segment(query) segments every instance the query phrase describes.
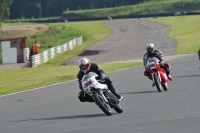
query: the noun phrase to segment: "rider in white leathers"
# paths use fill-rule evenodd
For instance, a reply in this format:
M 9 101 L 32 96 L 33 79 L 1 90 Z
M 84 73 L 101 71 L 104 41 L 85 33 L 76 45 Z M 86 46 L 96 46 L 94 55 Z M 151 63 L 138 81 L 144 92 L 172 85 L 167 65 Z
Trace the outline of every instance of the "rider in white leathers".
M 110 79 L 99 66 L 95 63 L 90 63 L 90 60 L 88 58 L 84 57 L 79 60 L 79 67 L 80 69 L 77 76 L 79 84 L 79 87 L 81 91 L 80 92 L 78 97 L 81 102 L 83 102 L 87 101 L 92 102 L 94 101 L 92 97 L 91 97 L 85 93 L 84 92 L 83 90 L 81 81 L 83 76 L 85 76 L 83 75 L 90 72 L 94 72 L 97 73 L 101 80 L 105 82 L 105 84 L 107 84 L 109 90 L 120 100 L 124 99 L 122 98 L 124 97 L 120 95 L 116 90 L 113 85 L 111 80 Z

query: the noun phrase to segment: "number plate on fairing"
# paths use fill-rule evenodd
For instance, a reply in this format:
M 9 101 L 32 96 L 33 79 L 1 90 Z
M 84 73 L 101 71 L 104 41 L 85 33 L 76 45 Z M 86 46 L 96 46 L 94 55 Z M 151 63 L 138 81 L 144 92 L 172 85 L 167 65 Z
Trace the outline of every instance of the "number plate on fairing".
M 86 89 L 86 90 L 94 86 L 92 80 L 90 79 L 88 79 L 83 82 L 84 89 Z

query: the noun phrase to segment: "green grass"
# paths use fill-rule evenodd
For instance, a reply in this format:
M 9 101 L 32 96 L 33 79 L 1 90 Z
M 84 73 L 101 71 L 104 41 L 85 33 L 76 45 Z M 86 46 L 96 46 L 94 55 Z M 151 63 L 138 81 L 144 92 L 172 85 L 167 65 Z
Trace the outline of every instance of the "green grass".
M 104 24 L 109 21 L 93 21 L 91 22 L 76 22 L 64 23 L 46 24 L 50 27 L 48 31 L 38 34 L 31 36 L 27 41 L 28 46 L 30 46 L 33 40 L 37 40 L 45 48 L 41 49 L 41 53 L 44 49 L 45 51 L 47 46 L 57 46 L 62 44 L 70 40 L 75 37 L 83 36 L 83 44 L 74 48 L 73 50 L 65 52 L 65 53 L 57 56 L 46 63 L 35 68 L 11 69 L 0 69 L 0 95 L 3 95 L 21 91 L 52 84 L 67 81 L 75 78 L 78 71 L 78 65 L 58 66 L 63 62 L 79 54 L 86 48 L 106 37 L 112 34 L 112 30 L 105 27 Z M 166 17 L 155 19 L 150 19 L 153 21 L 160 22 L 170 26 L 171 30 L 169 37 L 176 39 L 177 43 L 176 52 L 175 54 L 179 54 L 196 53 L 199 48 L 200 44 L 199 38 L 200 34 L 200 26 L 199 24 L 200 20 L 200 16 L 182 16 L 180 17 Z M 142 65 L 142 62 L 125 62 L 127 63 L 99 64 L 106 72 L 110 72 L 125 68 L 133 67 Z M 133 12 L 140 12 L 140 9 L 143 13 L 148 12 L 156 9 L 150 9 L 152 6 L 148 3 L 143 3 L 144 6 L 137 4 L 138 8 L 130 9 Z M 3 26 L 22 25 L 29 23 L 3 23 Z M 162 0 L 163 4 L 155 6 L 158 8 L 156 10 L 163 7 L 166 3 L 171 3 L 171 1 L 163 1 Z M 171 6 L 167 8 L 172 10 L 176 7 L 184 6 L 184 3 Z M 130 7 L 118 7 L 121 8 L 128 8 L 122 11 L 127 13 Z M 114 13 L 121 12 L 116 8 L 114 8 Z M 199 3 L 199 0 L 195 1 Z M 149 9 L 146 12 L 145 9 Z M 107 12 L 111 13 L 109 10 Z M 193 0 L 190 1 L 194 2 Z
M 12 93 L 31 89 L 52 84 L 56 83 L 70 80 L 75 79 L 78 71 L 78 65 L 59 66 L 61 63 L 75 56 L 89 46 L 97 42 L 111 34 L 112 30 L 105 27 L 104 24 L 109 21 L 93 21 L 91 22 L 82 22 L 64 23 L 48 24 L 51 28 L 47 31 L 40 34 L 32 35 L 29 39 L 34 38 L 38 40 L 50 37 L 49 39 L 54 43 L 58 40 L 52 35 L 56 35 L 54 33 L 60 34 L 59 39 L 59 41 L 66 38 L 71 38 L 66 35 L 76 35 L 74 37 L 82 35 L 84 40 L 83 44 L 71 50 L 57 56 L 46 63 L 35 68 L 12 69 L 4 69 L 0 71 L 0 83 L 1 85 L 0 90 L 0 95 L 3 95 Z M 113 71 L 124 68 L 129 67 L 138 66 L 141 62 L 139 63 L 130 63 L 102 64 L 102 68 L 107 72 Z M 50 44 L 50 43 L 41 43 L 42 46 Z M 62 31 L 63 29 L 67 29 L 66 31 Z M 114 65 L 116 67 L 110 67 Z
M 89 46 L 97 42 L 111 34 L 112 30 L 105 27 L 104 24 L 108 21 L 95 21 L 91 22 L 81 22 L 65 23 L 47 24 L 51 28 L 45 32 L 31 36 L 27 41 L 28 45 L 35 39 L 40 42 L 41 46 L 46 46 L 50 45 L 53 46 L 60 45 L 76 37 L 83 36 L 84 43 L 70 51 L 68 51 L 63 54 L 61 54 L 46 63 L 35 68 L 11 69 L 4 69 L 0 71 L 0 95 L 9 94 L 15 92 L 32 89 L 38 87 L 48 85 L 55 83 L 71 80 L 76 78 L 76 75 L 78 71 L 78 66 L 58 66 L 63 62 L 77 55 Z M 9 26 L 9 24 L 3 24 L 3 26 Z M 39 50 L 42 52 L 45 48 Z M 17 23 L 17 25 L 21 25 L 21 23 Z M 10 25 L 14 25 L 12 22 Z
M 183 54 L 196 53 L 200 47 L 200 23 L 199 25 L 200 19 L 200 15 L 196 16 L 187 16 L 171 17 L 167 17 L 155 19 L 151 20 L 154 21 L 162 23 L 171 27 L 171 31 L 169 35 L 170 38 L 174 38 L 177 42 L 177 44 L 175 54 Z
M 25 35 L 30 37 L 26 40 L 26 44 L 29 49 L 32 45 L 35 40 L 41 44 L 40 52 L 46 51 L 49 47 L 53 47 L 58 46 L 67 42 L 77 37 L 83 36 L 83 39 L 84 43 L 74 50 L 66 53 L 63 55 L 67 55 L 65 58 L 60 59 L 56 59 L 55 63 L 58 63 L 59 60 L 61 64 L 64 61 L 73 57 L 84 50 L 87 47 L 97 42 L 106 37 L 112 33 L 112 30 L 105 27 L 104 24 L 109 21 L 94 21 L 90 22 L 83 22 L 63 23 L 58 23 L 46 24 L 50 27 L 47 31 L 33 35 Z M 6 26 L 12 26 L 15 24 L 13 23 L 3 23 L 3 27 Z M 0 35 L 0 39 L 9 38 L 11 37 L 1 36 Z M 2 60 L 1 47 L 0 49 L 0 62 Z M 23 25 L 24 23 L 18 23 L 15 25 Z M 49 62 L 54 64 L 54 59 L 53 61 Z M 32 24 L 30 23 L 25 23 L 27 24 Z
M 0 91 L 0 95 L 10 94 L 10 93 L 22 91 L 31 89 L 43 86 L 50 85 L 56 83 L 64 82 L 69 80 L 76 79 L 76 76 L 79 69 L 78 65 L 69 65 L 67 66 L 55 66 L 53 67 L 49 66 L 33 68 L 15 69 L 4 69 L 0 71 L 0 86 L 1 84 Z M 132 67 L 142 65 L 142 62 L 133 62 L 129 63 L 124 63 L 104 64 L 100 64 L 100 65 L 106 72 L 110 72 L 115 71 L 120 69 Z M 78 85 L 77 83 L 77 87 L 78 89 Z
M 57 56 L 46 63 L 35 68 L 11 69 L 2 69 L 0 72 L 0 95 L 10 94 L 10 93 L 22 91 L 31 89 L 56 83 L 67 81 L 72 79 L 76 79 L 76 75 L 78 71 L 78 65 L 59 66 L 61 63 L 77 55 L 87 47 L 100 40 L 106 37 L 112 33 L 112 31 L 103 25 L 109 21 L 94 21 L 92 22 L 82 22 L 64 23 L 48 24 L 48 26 L 53 27 L 55 31 L 55 29 L 62 30 L 63 27 L 70 27 L 76 31 L 80 31 L 85 38 L 84 43 L 70 51 L 68 51 L 63 54 Z M 200 21 L 200 16 L 183 16 L 179 17 L 166 17 L 155 19 L 152 18 L 151 20 L 163 23 L 171 27 L 171 31 L 169 36 L 177 40 L 177 45 L 176 54 L 194 53 L 198 50 L 200 43 L 198 38 L 200 34 L 198 22 Z M 107 72 L 115 71 L 120 69 L 138 66 L 142 66 L 142 62 L 125 62 L 127 63 L 104 64 L 99 65 Z M 49 35 L 45 32 L 46 33 L 41 33 L 45 39 L 45 34 L 48 38 Z M 37 35 L 36 35 L 36 36 L 41 37 Z
M 55 58 L 44 64 L 43 66 L 46 66 L 51 65 L 56 66 L 73 57 L 77 55 L 83 51 L 84 51 L 84 49 L 99 41 L 104 38 L 105 38 L 111 34 L 112 34 L 112 30 L 108 28 L 107 28 L 103 25 L 109 21 L 93 21 L 91 22 L 80 22 L 66 23 L 50 24 L 50 26 L 54 26 L 59 27 L 60 25 L 64 26 L 68 26 L 74 28 L 72 29 L 77 29 L 81 32 L 75 37 L 83 36 L 83 44 L 74 48 L 73 50 L 65 52 L 64 54 L 60 55 L 59 55 Z

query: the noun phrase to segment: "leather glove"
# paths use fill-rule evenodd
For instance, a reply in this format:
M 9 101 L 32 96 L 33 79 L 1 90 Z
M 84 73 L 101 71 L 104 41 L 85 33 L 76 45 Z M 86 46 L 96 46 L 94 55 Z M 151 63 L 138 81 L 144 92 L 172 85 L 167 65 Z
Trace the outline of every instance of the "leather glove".
M 105 78 L 104 77 L 100 77 L 100 81 L 101 83 L 105 82 Z

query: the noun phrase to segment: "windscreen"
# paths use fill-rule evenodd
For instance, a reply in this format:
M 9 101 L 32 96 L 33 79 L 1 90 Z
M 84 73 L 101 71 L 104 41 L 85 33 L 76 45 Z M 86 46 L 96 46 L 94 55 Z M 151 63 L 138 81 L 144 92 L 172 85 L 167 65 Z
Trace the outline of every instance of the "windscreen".
M 150 58 L 148 61 L 148 63 L 155 62 L 159 61 L 158 60 L 157 58 L 153 57 L 154 58 Z
M 92 78 L 90 77 L 96 76 L 94 77 L 99 76 L 97 74 L 93 72 L 89 72 L 89 73 L 84 75 L 82 79 L 82 82 L 86 80 Z

